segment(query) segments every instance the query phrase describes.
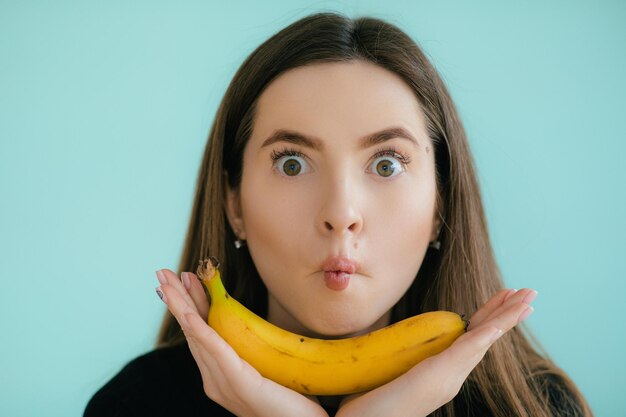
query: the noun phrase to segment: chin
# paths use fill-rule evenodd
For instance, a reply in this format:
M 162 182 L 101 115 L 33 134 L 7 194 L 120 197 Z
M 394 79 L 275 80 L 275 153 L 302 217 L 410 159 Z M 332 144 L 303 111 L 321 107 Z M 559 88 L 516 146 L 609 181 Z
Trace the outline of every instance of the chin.
M 369 325 L 351 320 L 344 321 L 346 322 L 339 321 L 335 318 L 321 323 L 318 322 L 316 326 L 308 327 L 313 337 L 324 339 L 341 339 L 367 333 Z

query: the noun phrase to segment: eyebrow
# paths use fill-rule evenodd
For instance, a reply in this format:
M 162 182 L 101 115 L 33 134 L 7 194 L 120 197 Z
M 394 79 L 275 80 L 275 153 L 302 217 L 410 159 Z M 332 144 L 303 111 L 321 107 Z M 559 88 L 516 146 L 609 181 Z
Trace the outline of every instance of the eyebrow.
M 263 148 L 277 142 L 286 142 L 295 144 L 314 149 L 319 151 L 323 149 L 323 140 L 312 136 L 308 136 L 293 130 L 283 129 L 277 129 L 265 140 L 261 146 Z M 394 126 L 366 135 L 359 140 L 359 145 L 362 150 L 367 148 L 394 138 L 400 138 L 405 139 L 411 142 L 417 147 L 419 147 L 419 142 L 412 134 L 402 127 Z

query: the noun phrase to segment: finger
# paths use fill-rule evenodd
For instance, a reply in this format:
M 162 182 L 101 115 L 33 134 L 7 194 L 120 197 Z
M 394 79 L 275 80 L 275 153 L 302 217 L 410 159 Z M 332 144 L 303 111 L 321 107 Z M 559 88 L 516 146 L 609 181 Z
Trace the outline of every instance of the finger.
M 523 303 L 517 303 L 510 306 L 506 309 L 498 316 L 488 321 L 484 322 L 479 326 L 461 336 L 447 349 L 441 355 L 443 360 L 448 363 L 456 363 L 459 369 L 467 370 L 468 374 L 478 363 L 482 358 L 490 346 L 500 337 L 518 323 L 521 315 L 529 306 Z
M 490 313 L 482 322 L 486 322 L 502 314 L 506 310 L 510 307 L 516 304 L 522 303 L 528 305 L 533 301 L 537 294 L 537 291 L 529 288 L 525 288 L 518 291 L 505 302 L 500 306 Z
M 451 400 L 458 392 L 470 373 L 482 359 L 491 345 L 506 331 L 515 325 L 524 306 L 522 303 L 517 303 L 504 310 L 499 319 L 484 323 L 465 333 L 454 342 L 449 348 L 438 354 L 420 362 L 404 374 L 388 383 L 364 394 L 372 399 L 378 396 L 384 397 L 386 403 L 411 403 L 415 401 L 417 392 L 434 403 L 442 405 Z M 418 403 L 413 411 L 417 415 L 428 415 L 433 411 L 428 402 L 423 401 Z M 343 405 L 347 410 L 352 411 L 358 409 L 358 401 L 347 399 Z M 384 415 L 382 410 L 373 410 L 374 415 Z M 504 301 L 507 290 L 503 294 L 499 294 L 500 302 Z
M 212 356 L 200 343 L 200 342 L 192 337 L 188 337 L 187 340 L 190 351 L 200 370 L 202 377 L 206 384 L 219 384 L 221 379 L 223 379 L 222 373 L 216 361 Z
M 232 410 L 250 407 L 256 404 L 265 411 L 264 415 L 302 415 L 302 403 L 294 402 L 294 398 L 302 397 L 302 395 L 269 379 L 264 378 L 252 365 L 240 358 L 232 347 L 213 329 L 196 314 L 185 314 L 191 332 L 201 346 L 209 348 L 206 352 L 210 355 L 219 370 L 211 369 L 209 377 L 216 381 L 216 385 L 207 384 L 214 388 L 219 402 L 223 401 L 222 405 L 226 407 L 232 406 Z M 319 414 L 319 401 L 314 397 L 307 397 L 309 401 L 305 405 L 305 409 L 312 410 L 308 415 Z M 290 413 L 289 406 L 292 402 L 294 409 Z M 244 403 L 236 404 L 244 398 Z
M 213 344 L 215 341 L 210 335 L 208 339 L 205 335 L 202 335 L 202 328 L 198 329 L 197 324 L 197 315 L 188 313 L 184 316 L 188 326 L 185 333 L 191 353 L 198 364 L 202 366 L 207 375 L 213 375 L 213 379 L 216 379 L 216 376 L 222 374 L 222 372 L 218 364 L 218 360 L 211 353 L 214 349 Z M 202 324 L 210 328 L 206 323 Z
M 488 300 L 486 304 L 477 311 L 470 319 L 470 324 L 468 327 L 468 331 L 473 328 L 477 326 L 489 315 L 497 308 L 501 305 L 517 291 L 513 289 L 504 289 L 499 291 L 492 297 Z
M 198 314 L 192 302 L 191 306 L 171 284 L 163 284 L 159 287 L 164 296 L 165 296 L 163 301 L 166 303 L 169 310 L 174 316 L 183 330 L 187 331 L 188 325 L 185 320 L 184 314 L 189 313 Z
M 167 283 L 171 286 L 180 294 L 183 299 L 194 311 L 198 312 L 197 306 L 196 306 L 194 301 L 191 297 L 187 290 L 184 286 L 181 280 L 176 273 L 168 269 L 163 269 L 159 271 L 166 277 Z
M 199 368 L 203 382 L 204 390 L 212 399 L 217 400 L 221 394 L 222 388 L 226 388 L 226 378 L 219 366 L 217 361 L 209 351 L 202 341 L 196 337 L 198 331 L 194 326 L 196 321 L 191 318 L 186 318 L 189 326 L 185 331 L 189 348 Z
M 474 330 L 472 336 L 458 344 L 453 350 L 452 348 L 446 354 L 454 357 L 454 361 L 447 357 L 441 357 L 448 365 L 455 364 L 457 369 L 455 374 L 458 375 L 459 387 L 467 378 L 471 372 L 480 362 L 484 357 L 489 348 L 505 333 L 502 329 L 491 325 L 485 325 Z
M 534 308 L 525 303 L 520 302 L 503 311 L 502 313 L 491 318 L 484 323 L 485 326 L 494 326 L 504 331 L 505 333 L 528 317 L 534 310 Z
M 484 322 L 479 326 L 461 336 L 447 349 L 443 353 L 448 356 L 447 360 L 461 365 L 470 364 L 470 371 L 480 360 L 484 355 L 489 347 L 500 337 L 518 323 L 522 314 L 529 306 L 523 303 L 517 303 L 500 312 L 501 314 L 489 320 Z
M 236 354 L 228 344 L 209 326 L 202 319 L 182 298 L 178 291 L 171 286 L 166 284 L 161 286 L 161 290 L 165 293 L 168 307 L 181 326 L 188 342 L 188 345 L 201 371 L 204 371 L 207 381 L 212 379 L 217 383 L 224 379 L 222 367 L 220 361 L 229 359 L 224 359 L 224 350 L 232 350 L 231 356 Z M 215 384 L 210 381 L 209 384 Z
M 498 315 L 490 320 L 484 322 L 479 326 L 468 332 L 462 335 L 447 349 L 443 352 L 461 360 L 454 362 L 463 363 L 466 359 L 479 354 L 483 354 L 491 345 L 496 340 L 505 333 L 510 330 L 524 318 L 523 315 L 526 310 L 531 307 L 524 303 L 519 302 L 509 306 Z
M 213 379 L 204 385 L 211 390 L 212 398 L 219 402 L 223 400 L 222 396 L 226 393 L 234 391 L 245 396 L 245 389 L 256 386 L 252 381 L 260 382 L 262 378 L 259 372 L 246 362 L 242 360 L 234 350 L 214 329 L 209 326 L 196 314 L 186 314 L 185 319 L 189 326 L 189 330 L 194 336 L 198 344 L 202 347 L 200 354 L 209 365 L 207 378 Z
M 207 319 L 210 305 L 208 297 L 204 290 L 204 286 L 195 274 L 190 272 L 184 272 L 181 274 L 187 274 L 190 287 L 188 291 L 196 306 L 201 317 Z
M 219 365 L 223 361 L 231 361 L 234 359 L 240 359 L 236 352 L 234 350 L 221 336 L 200 317 L 196 312 L 185 314 L 185 319 L 188 324 L 189 331 L 198 342 L 202 346 L 207 350 Z

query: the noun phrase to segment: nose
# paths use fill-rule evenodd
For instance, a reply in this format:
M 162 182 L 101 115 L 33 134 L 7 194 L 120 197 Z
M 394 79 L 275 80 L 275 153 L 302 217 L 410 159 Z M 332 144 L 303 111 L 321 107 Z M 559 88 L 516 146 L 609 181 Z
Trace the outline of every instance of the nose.
M 317 223 L 319 229 L 322 235 L 335 235 L 342 238 L 346 234 L 357 235 L 361 230 L 363 226 L 363 219 L 359 204 L 358 196 L 360 195 L 357 184 L 355 184 L 345 177 L 341 179 L 335 177 L 326 184 L 326 192 L 322 193 L 321 207 Z

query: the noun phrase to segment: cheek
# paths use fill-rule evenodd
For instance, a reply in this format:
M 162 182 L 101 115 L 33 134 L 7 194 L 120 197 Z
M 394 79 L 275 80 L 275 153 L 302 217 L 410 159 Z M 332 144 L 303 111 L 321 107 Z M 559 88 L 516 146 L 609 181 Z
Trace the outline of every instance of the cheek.
M 267 206 L 262 208 L 257 206 L 249 212 L 252 214 L 246 219 L 246 224 L 247 238 L 253 246 L 260 249 L 264 249 L 267 254 L 271 252 L 274 256 L 280 257 L 284 263 L 288 260 L 288 256 L 292 253 L 299 236 L 303 236 L 297 232 L 303 229 L 303 217 L 293 216 L 293 212 L 299 212 L 294 208 L 286 208 L 284 205 L 279 207 Z
M 368 236 L 372 238 L 380 237 L 383 243 L 391 249 L 397 250 L 401 248 L 406 248 L 413 251 L 423 244 L 424 240 L 429 241 L 434 213 L 435 199 L 435 184 L 423 183 L 411 183 L 404 187 L 396 189 L 382 190 L 376 193 L 376 199 L 371 201 L 370 206 L 369 220 L 371 232 Z
M 375 274 L 381 277 L 394 277 L 395 286 L 387 287 L 394 294 L 388 294 L 393 298 L 399 297 L 404 290 L 410 285 L 421 265 L 429 243 L 432 231 L 436 188 L 433 180 L 432 184 L 425 182 L 415 183 L 401 189 L 382 191 L 378 194 L 377 203 L 371 202 L 370 206 L 375 212 L 370 212 L 368 231 L 366 235 L 367 254 L 377 260 Z M 387 280 L 385 285 L 390 284 Z
M 278 187 L 275 182 L 269 181 L 261 175 L 252 175 L 242 182 L 242 210 L 249 250 L 261 276 L 275 276 L 277 265 L 281 271 L 287 269 L 295 272 L 309 263 L 302 260 L 300 255 L 302 242 L 306 239 L 303 231 L 308 230 L 307 225 L 311 218 L 311 206 L 308 202 L 310 198 L 306 192 L 306 187 Z
M 291 305 L 292 301 L 297 300 L 300 307 L 306 304 L 307 298 L 301 299 L 305 292 L 297 285 L 303 282 L 293 278 L 308 276 L 311 272 L 311 260 L 318 257 L 311 253 L 310 244 L 311 240 L 309 223 L 312 216 L 310 200 L 305 187 L 278 187 L 275 182 L 265 181 L 259 176 L 249 180 L 242 189 L 242 208 L 246 232 L 247 246 L 260 277 L 267 287 L 269 292 L 286 305 Z M 293 307 L 297 312 L 297 307 Z

